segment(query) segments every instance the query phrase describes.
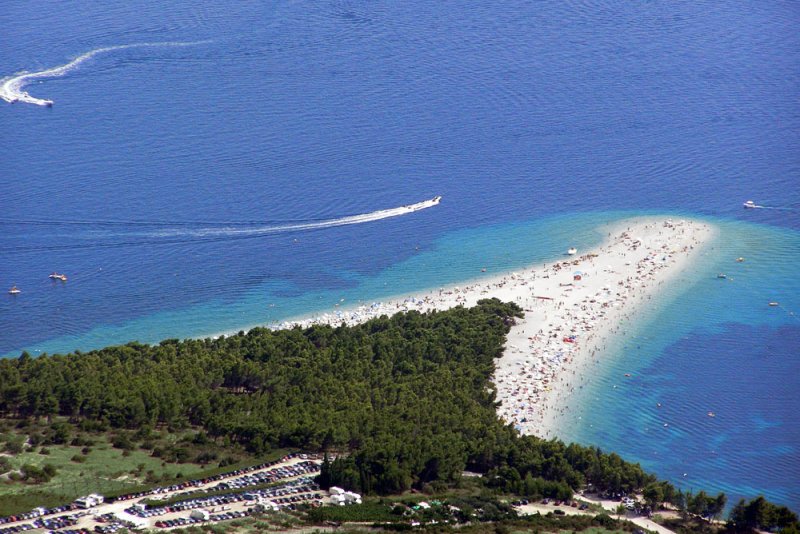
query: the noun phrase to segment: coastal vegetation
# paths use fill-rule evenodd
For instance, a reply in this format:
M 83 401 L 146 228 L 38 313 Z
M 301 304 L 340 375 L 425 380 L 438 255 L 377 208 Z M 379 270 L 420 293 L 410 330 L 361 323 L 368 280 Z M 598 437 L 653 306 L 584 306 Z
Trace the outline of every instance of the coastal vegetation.
M 0 420 L 0 517 L 41 506 L 51 507 L 72 501 L 75 497 L 95 492 L 110 496 L 152 486 L 169 484 L 175 481 L 227 471 L 252 462 L 252 456 L 239 447 L 212 446 L 195 430 L 141 428 L 135 431 L 123 429 L 86 429 L 64 417 L 57 416 L 50 419 Z M 269 458 L 281 457 L 286 451 L 277 449 Z
M 567 500 L 579 489 L 617 495 L 641 492 L 652 509 L 667 501 L 683 511 L 710 519 L 720 516 L 726 502 L 724 496 L 688 495 L 615 454 L 590 447 L 522 435 L 497 417 L 495 393 L 490 379 L 511 324 L 523 313 L 518 306 L 490 298 L 474 307 L 421 314 L 414 312 L 381 317 L 353 327 L 317 326 L 278 331 L 260 328 L 227 337 L 199 340 L 168 340 L 153 346 L 134 343 L 81 353 L 0 360 L 0 413 L 5 421 L 4 448 L 18 455 L 13 471 L 32 454 L 56 459 L 54 478 L 69 465 L 85 474 L 102 449 L 137 463 L 139 483 L 153 482 L 146 477 L 184 476 L 267 454 L 283 447 L 328 452 L 336 459 L 323 462 L 321 486 L 339 485 L 367 494 L 398 494 L 410 490 L 435 492 L 459 485 L 464 469 L 484 474 L 481 482 L 490 493 Z M 768 516 L 780 518 L 779 528 L 795 524 L 798 517 L 784 507 L 771 506 Z M 754 512 L 744 504 L 736 506 L 734 516 L 753 525 Z M 51 454 L 40 454 L 43 445 Z
M 429 504 L 424 508 L 418 505 L 423 500 L 421 496 L 390 498 L 371 498 L 362 504 L 343 507 L 330 506 L 315 508 L 304 508 L 291 512 L 280 512 L 254 515 L 223 525 L 208 524 L 173 530 L 173 532 L 232 532 L 245 533 L 285 531 L 289 530 L 309 532 L 310 528 L 323 526 L 325 530 L 334 529 L 337 533 L 423 530 L 437 532 L 505 533 L 520 532 L 534 532 L 551 533 L 580 532 L 588 534 L 606 534 L 642 531 L 634 524 L 625 520 L 615 520 L 606 514 L 588 515 L 559 515 L 552 513 L 521 516 L 506 502 L 493 495 L 462 491 L 457 495 L 450 495 L 428 500 Z

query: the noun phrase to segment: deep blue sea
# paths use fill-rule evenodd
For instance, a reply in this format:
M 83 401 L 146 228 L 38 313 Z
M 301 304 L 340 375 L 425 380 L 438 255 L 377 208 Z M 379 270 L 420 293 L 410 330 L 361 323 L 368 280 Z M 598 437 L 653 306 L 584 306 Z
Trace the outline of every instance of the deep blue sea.
M 721 235 L 700 263 L 628 330 L 562 436 L 614 450 L 686 489 L 728 492 L 730 499 L 761 494 L 800 510 L 800 31 L 800 4 L 793 1 L 683 1 L 357 2 L 11 2 L 0 11 L 0 79 L 76 63 L 55 77 L 31 78 L 23 89 L 33 98 L 54 100 L 53 108 L 0 101 L 0 288 L 0 355 L 86 350 L 114 343 L 210 335 L 353 303 L 450 283 L 559 256 L 567 243 L 586 248 L 599 242 L 607 222 L 650 212 L 705 218 L 721 227 Z M 441 194 L 442 204 L 396 216 L 386 210 L 429 200 Z M 48 279 L 53 271 L 67 273 L 67 284 Z M 742 210 L 749 198 L 768 209 Z M 14 283 L 23 291 L 15 297 L 4 293 Z

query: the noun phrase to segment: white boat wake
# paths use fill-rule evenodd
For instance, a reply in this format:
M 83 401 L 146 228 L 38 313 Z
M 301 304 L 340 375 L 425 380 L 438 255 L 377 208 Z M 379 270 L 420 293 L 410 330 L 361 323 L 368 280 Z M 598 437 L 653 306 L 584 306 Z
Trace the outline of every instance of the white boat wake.
M 266 235 L 278 233 L 320 229 L 365 223 L 404 215 L 430 208 L 439 204 L 442 197 L 438 196 L 431 199 L 413 204 L 366 213 L 319 221 L 278 225 L 256 226 L 251 228 L 235 227 L 209 227 L 192 229 L 188 228 L 168 228 L 140 234 L 148 237 L 159 238 L 179 238 L 183 237 L 196 238 L 237 237 Z
M 20 102 L 42 106 L 51 107 L 54 101 L 35 97 L 24 91 L 24 87 L 36 79 L 60 77 L 75 69 L 84 62 L 97 55 L 123 49 L 147 47 L 172 47 L 191 46 L 205 43 L 209 41 L 201 41 L 199 42 L 163 42 L 139 43 L 106 47 L 96 49 L 83 54 L 64 65 L 37 72 L 29 73 L 25 72 L 3 79 L 0 83 L 0 98 L 10 103 Z
M 751 199 L 743 203 L 743 207 L 746 209 L 763 209 L 785 211 L 796 211 L 799 209 L 792 207 L 773 206 L 761 205 L 755 204 Z
M 17 253 L 37 251 L 71 250 L 97 248 L 115 248 L 133 246 L 179 244 L 198 242 L 212 242 L 256 238 L 275 234 L 308 231 L 372 222 L 413 213 L 436 206 L 440 203 L 441 196 L 428 200 L 403 206 L 332 219 L 298 221 L 279 224 L 267 224 L 263 222 L 231 222 L 219 223 L 135 221 L 47 221 L 47 226 L 71 225 L 92 226 L 97 227 L 74 235 L 81 240 L 73 243 L 45 244 L 32 244 L 4 246 L 0 245 L 0 253 Z M 43 221 L 27 220 L 4 221 L 0 218 L 0 224 L 24 225 L 33 224 L 39 225 Z M 152 230 L 114 230 L 126 224 L 151 226 Z

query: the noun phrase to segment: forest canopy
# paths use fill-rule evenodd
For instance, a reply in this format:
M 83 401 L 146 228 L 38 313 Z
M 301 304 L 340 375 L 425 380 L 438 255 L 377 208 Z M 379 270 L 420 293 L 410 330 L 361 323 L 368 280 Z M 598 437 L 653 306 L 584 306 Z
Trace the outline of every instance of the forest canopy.
M 523 495 L 565 497 L 590 483 L 596 490 L 623 493 L 648 488 L 648 493 L 666 501 L 688 504 L 679 491 L 642 470 L 640 466 L 594 448 L 524 436 L 498 418 L 492 377 L 495 359 L 501 356 L 509 328 L 523 313 L 517 305 L 490 298 L 471 308 L 457 307 L 446 311 L 425 313 L 411 311 L 349 327 L 317 326 L 276 331 L 260 328 L 217 339 L 163 341 L 155 346 L 133 343 L 85 353 L 32 357 L 24 352 L 19 358 L 0 360 L 0 415 L 7 418 L 67 417 L 74 423 L 94 422 L 105 428 L 130 429 L 160 425 L 195 426 L 215 442 L 237 444 L 258 455 L 283 446 L 348 453 L 323 466 L 323 484 L 335 483 L 368 493 L 393 493 L 431 483 L 447 483 L 457 480 L 465 468 L 484 473 L 490 487 Z M 722 500 L 710 499 L 704 511 L 713 516 Z

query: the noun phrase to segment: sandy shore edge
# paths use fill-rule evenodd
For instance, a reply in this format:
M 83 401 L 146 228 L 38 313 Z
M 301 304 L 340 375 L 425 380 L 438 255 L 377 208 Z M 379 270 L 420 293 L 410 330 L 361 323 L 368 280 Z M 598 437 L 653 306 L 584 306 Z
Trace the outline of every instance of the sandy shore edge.
M 523 432 L 547 438 L 560 437 L 564 428 L 564 421 L 580 400 L 578 393 L 600 373 L 599 367 L 606 363 L 640 316 L 660 306 L 660 295 L 690 269 L 719 234 L 718 228 L 702 220 L 651 218 L 621 221 L 611 227 L 604 243 L 581 257 L 537 270 L 539 276 L 554 276 L 558 282 L 537 286 L 537 295 L 544 289 L 555 296 L 553 301 L 527 298 L 524 302 L 525 320 L 511 329 L 504 355 L 497 364 L 494 380 L 498 391 L 499 415 Z M 580 272 L 581 280 L 565 285 Z
M 576 389 L 586 384 L 604 358 L 606 349 L 613 346 L 622 320 L 629 320 L 646 306 L 653 306 L 668 282 L 686 270 L 718 233 L 718 229 L 706 221 L 672 217 L 647 216 L 621 220 L 601 228 L 608 234 L 602 243 L 591 250 L 568 255 L 569 244 L 565 243 L 564 255 L 551 261 L 500 274 L 484 276 L 457 285 L 427 290 L 351 307 L 335 306 L 332 310 L 286 321 L 268 326 L 279 329 L 318 324 L 358 324 L 373 318 L 414 309 L 422 312 L 448 309 L 459 305 L 472 306 L 482 299 L 494 297 L 515 302 L 525 310 L 525 317 L 511 328 L 503 356 L 497 360 L 493 379 L 497 394 L 499 416 L 522 432 L 548 438 L 559 436 L 559 420 L 568 410 Z

